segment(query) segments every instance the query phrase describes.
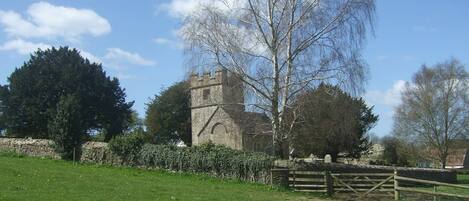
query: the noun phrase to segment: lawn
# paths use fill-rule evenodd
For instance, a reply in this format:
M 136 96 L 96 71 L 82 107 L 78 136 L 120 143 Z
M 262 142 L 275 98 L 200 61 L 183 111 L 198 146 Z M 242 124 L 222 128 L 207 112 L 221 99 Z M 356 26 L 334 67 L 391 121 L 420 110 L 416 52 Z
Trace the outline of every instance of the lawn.
M 438 186 L 437 189 L 438 192 L 442 192 L 447 193 L 462 195 L 469 195 L 469 190 L 467 189 L 458 188 L 443 186 Z M 457 176 L 458 184 L 466 185 L 469 186 L 469 175 L 458 174 Z M 420 187 L 421 190 L 424 190 L 433 191 L 433 187 Z M 456 198 L 453 199 L 457 200 Z
M 146 170 L 131 168 L 122 168 L 75 164 L 66 161 L 16 156 L 9 154 L 0 154 L 0 200 L 15 201 L 13 200 L 41 201 L 46 200 L 50 201 L 57 200 L 101 200 L 105 201 L 130 200 L 142 201 L 147 200 L 247 200 L 315 200 L 319 201 L 324 199 L 311 195 L 289 192 L 285 190 L 273 189 L 265 185 L 218 179 L 202 175 L 175 173 L 156 170 Z
M 457 179 L 459 184 L 469 185 L 469 174 L 458 174 Z
M 440 186 L 442 187 L 438 187 L 438 191 L 441 192 L 451 193 L 456 194 L 465 195 L 469 195 L 469 190 L 467 189 L 458 188 L 448 187 Z M 465 175 L 459 174 L 457 176 L 458 184 L 467 185 L 469 185 L 469 175 Z

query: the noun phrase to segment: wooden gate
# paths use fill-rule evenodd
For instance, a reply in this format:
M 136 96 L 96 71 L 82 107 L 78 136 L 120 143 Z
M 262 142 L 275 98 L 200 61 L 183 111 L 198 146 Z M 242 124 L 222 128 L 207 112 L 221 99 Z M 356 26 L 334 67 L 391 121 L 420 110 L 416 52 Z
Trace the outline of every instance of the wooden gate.
M 289 170 L 288 177 L 289 186 L 295 191 L 308 192 L 323 192 L 329 194 L 329 195 L 343 193 L 352 193 L 359 197 L 364 197 L 373 193 L 377 193 L 392 196 L 394 191 L 394 173 L 331 173 L 327 171 L 321 172 L 315 171 L 311 171 Z
M 288 176 L 289 187 L 293 189 L 294 191 L 307 192 L 320 192 L 327 193 L 331 193 L 327 191 L 330 181 L 330 177 L 327 176 L 330 175 L 326 172 L 304 171 L 292 170 L 290 170 Z
M 332 173 L 331 176 L 333 179 L 333 189 L 334 193 L 353 193 L 360 198 L 365 197 L 373 193 L 381 195 L 386 195 L 393 196 L 394 188 L 394 173 Z

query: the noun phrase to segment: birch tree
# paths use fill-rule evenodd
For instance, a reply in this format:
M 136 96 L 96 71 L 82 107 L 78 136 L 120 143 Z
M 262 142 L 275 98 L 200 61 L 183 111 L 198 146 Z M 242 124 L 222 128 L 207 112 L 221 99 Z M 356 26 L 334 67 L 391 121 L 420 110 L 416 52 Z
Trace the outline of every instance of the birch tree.
M 440 163 L 441 168 L 445 169 L 448 151 L 451 147 L 455 139 L 469 136 L 469 76 L 464 67 L 459 61 L 452 59 L 452 60 L 438 64 L 433 67 L 423 66 L 414 76 L 411 83 L 407 83 L 402 95 L 402 103 L 396 108 L 394 129 L 394 133 L 407 139 L 418 140 L 422 142 L 428 147 L 435 150 L 437 154 L 437 158 Z
M 292 108 L 292 100 L 296 94 L 316 85 L 320 82 L 328 82 L 340 85 L 355 92 L 361 92 L 367 73 L 361 53 L 366 36 L 373 30 L 375 6 L 374 0 L 207 0 L 201 2 L 199 8 L 185 18 L 180 32 L 185 42 L 186 48 L 192 71 L 198 71 L 202 68 L 222 68 L 242 80 L 249 95 L 248 105 L 265 112 L 270 115 L 275 156 L 286 157 L 286 152 L 285 148 L 295 121 L 285 122 L 285 110 L 297 110 L 301 108 Z

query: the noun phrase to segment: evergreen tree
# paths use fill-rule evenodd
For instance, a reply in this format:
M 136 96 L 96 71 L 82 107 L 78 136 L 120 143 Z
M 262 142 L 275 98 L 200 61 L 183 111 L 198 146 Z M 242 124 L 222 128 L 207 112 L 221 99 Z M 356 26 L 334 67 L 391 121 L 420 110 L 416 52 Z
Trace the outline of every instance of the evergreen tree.
M 78 100 L 74 95 L 66 95 L 62 96 L 57 104 L 55 115 L 50 121 L 48 125 L 51 138 L 55 141 L 56 150 L 60 153 L 63 159 L 70 160 L 74 157 L 78 158 L 81 149 L 82 139 L 86 131 L 84 130 L 82 118 L 82 109 Z
M 151 137 L 151 141 L 154 143 L 163 144 L 175 144 L 182 141 L 187 145 L 190 146 L 192 141 L 190 99 L 189 84 L 185 82 L 180 82 L 173 85 L 154 97 L 147 105 L 145 123 L 148 133 Z
M 335 161 L 340 153 L 344 153 L 349 157 L 358 158 L 371 147 L 367 133 L 375 124 L 379 117 L 371 112 L 374 107 L 368 107 L 362 98 L 355 98 L 344 92 L 337 87 L 325 84 L 321 84 L 318 88 L 306 92 L 296 98 L 294 105 L 302 110 L 290 112 L 291 118 L 297 118 L 297 124 L 293 127 L 294 139 L 290 142 L 300 156 L 307 156 L 311 153 L 318 156 L 323 157 L 327 154 L 331 154 L 333 160 Z
M 50 138 L 48 127 L 48 123 L 55 118 L 58 103 L 62 97 L 72 95 L 78 98 L 81 110 L 83 131 L 104 130 L 106 141 L 123 132 L 129 124 L 132 103 L 125 102 L 125 92 L 119 85 L 119 81 L 115 78 L 110 78 L 103 70 L 101 64 L 93 63 L 81 57 L 79 51 L 65 47 L 43 50 L 39 50 L 32 54 L 30 60 L 14 71 L 8 79 L 8 85 L 4 86 L 4 92 L 0 94 L 0 100 L 4 106 L 3 112 L 5 117 L 4 122 L 8 135 L 19 137 Z

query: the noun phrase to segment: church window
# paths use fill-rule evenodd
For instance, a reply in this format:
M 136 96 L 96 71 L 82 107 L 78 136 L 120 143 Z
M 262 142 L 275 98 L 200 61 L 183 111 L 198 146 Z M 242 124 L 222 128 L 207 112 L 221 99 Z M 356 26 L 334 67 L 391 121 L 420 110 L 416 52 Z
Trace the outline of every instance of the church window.
M 207 100 L 209 98 L 210 94 L 210 89 L 204 89 L 203 92 L 203 100 Z

